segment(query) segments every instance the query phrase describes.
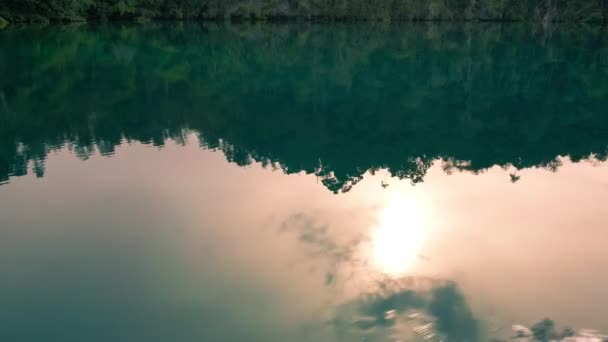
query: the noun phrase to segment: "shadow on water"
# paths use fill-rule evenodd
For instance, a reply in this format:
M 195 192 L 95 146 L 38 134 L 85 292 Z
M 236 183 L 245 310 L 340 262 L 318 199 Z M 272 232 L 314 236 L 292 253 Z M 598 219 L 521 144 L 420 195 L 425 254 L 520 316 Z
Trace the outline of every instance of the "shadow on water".
M 45 172 L 45 158 L 50 151 L 67 147 L 83 160 L 97 151 L 108 156 L 124 141 L 137 141 L 162 146 L 168 138 L 185 144 L 185 133 L 196 131 L 204 148 L 221 150 L 229 161 L 246 166 L 255 160 L 288 173 L 304 172 L 317 174 L 330 191 L 346 192 L 368 172 L 386 167 L 393 176 L 420 183 L 434 160 L 443 159 L 445 171 L 466 170 L 478 172 L 495 165 L 523 168 L 535 166 L 556 170 L 560 165 L 557 156 L 569 156 L 574 162 L 585 159 L 606 160 L 608 141 L 608 56 L 607 37 L 601 27 L 556 27 L 553 32 L 537 31 L 524 25 L 414 25 L 401 26 L 301 25 L 274 26 L 256 25 L 231 26 L 163 25 L 135 26 L 92 26 L 8 29 L 0 34 L 0 163 L 0 183 L 31 171 L 41 178 Z

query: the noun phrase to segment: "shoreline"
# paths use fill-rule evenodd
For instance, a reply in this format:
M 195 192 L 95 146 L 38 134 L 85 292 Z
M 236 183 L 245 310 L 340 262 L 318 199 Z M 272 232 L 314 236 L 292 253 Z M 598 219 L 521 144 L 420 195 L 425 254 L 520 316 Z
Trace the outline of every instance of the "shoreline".
M 290 17 L 271 17 L 261 18 L 257 17 L 203 18 L 182 18 L 160 17 L 152 18 L 144 17 L 122 18 L 85 18 L 81 17 L 71 18 L 51 18 L 39 16 L 26 17 L 20 16 L 16 19 L 0 15 L 0 29 L 16 25 L 51 24 L 99 23 L 126 23 L 133 24 L 156 23 L 214 23 L 218 24 L 227 23 L 243 24 L 272 23 L 315 23 L 324 24 L 345 23 L 349 24 L 362 23 L 410 23 L 414 24 L 433 23 L 469 24 L 482 23 L 547 25 L 552 24 L 588 24 L 608 26 L 608 22 L 602 19 L 588 20 L 550 20 L 546 21 L 515 19 L 485 18 L 469 18 L 453 19 L 431 18 L 399 19 L 350 17 L 329 17 L 325 16 L 303 17 L 296 16 Z
M 334 1 L 314 0 L 26 0 L 8 0 L 0 3 L 0 14 L 5 26 L 9 23 L 63 23 L 92 21 L 106 21 L 110 22 L 125 21 L 142 23 L 152 21 L 234 22 L 350 22 L 354 23 L 379 22 L 520 22 L 546 25 L 563 22 L 578 23 L 597 23 L 608 24 L 608 0 L 581 0 L 577 1 L 537 0 L 460 0 L 456 1 L 438 0 L 338 0 Z

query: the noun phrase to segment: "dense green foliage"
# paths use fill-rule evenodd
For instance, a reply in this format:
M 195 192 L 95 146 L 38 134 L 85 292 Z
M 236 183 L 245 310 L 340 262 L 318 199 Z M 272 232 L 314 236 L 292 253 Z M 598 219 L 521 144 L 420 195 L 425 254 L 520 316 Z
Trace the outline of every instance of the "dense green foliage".
M 4 16 L 13 21 L 69 20 L 110 18 L 137 19 L 147 18 L 164 19 L 212 19 L 216 20 L 229 18 L 266 19 L 291 18 L 312 19 L 310 18 L 337 20 L 347 19 L 352 20 L 495 20 L 569 21 L 605 21 L 608 17 L 608 0 L 440 0 L 236 0 L 4 0 L 0 6 L 0 16 Z
M 331 191 L 347 190 L 368 170 L 388 168 L 393 175 L 419 182 L 434 159 L 445 159 L 446 171 L 464 169 L 477 172 L 494 165 L 558 169 L 557 156 L 569 156 L 575 161 L 592 158 L 605 160 L 608 154 L 608 54 L 606 28 L 596 27 L 533 32 L 526 24 L 425 25 L 301 25 L 239 25 L 235 26 L 153 25 L 104 27 L 90 25 L 49 29 L 22 28 L 5 30 L 0 36 L 0 77 L 0 180 L 32 170 L 42 176 L 47 152 L 67 145 L 84 159 L 97 150 L 108 155 L 125 139 L 161 145 L 170 137 L 182 142 L 185 131 L 199 132 L 204 147 L 221 150 L 230 161 L 246 166 L 255 160 L 290 172 L 316 173 Z

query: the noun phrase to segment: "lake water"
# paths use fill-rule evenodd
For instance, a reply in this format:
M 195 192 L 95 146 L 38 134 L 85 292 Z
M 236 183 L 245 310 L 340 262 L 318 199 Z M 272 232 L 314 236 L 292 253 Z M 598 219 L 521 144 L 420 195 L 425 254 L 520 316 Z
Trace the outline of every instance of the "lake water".
M 599 26 L 534 27 L 514 24 L 352 25 L 230 25 L 152 24 L 143 26 L 90 24 L 77 26 L 13 27 L 0 32 L 0 341 L 492 341 L 533 334 L 542 341 L 570 326 L 580 341 L 602 341 L 608 330 L 608 210 L 608 34 Z M 546 317 L 556 324 L 536 325 L 533 332 L 526 330 Z

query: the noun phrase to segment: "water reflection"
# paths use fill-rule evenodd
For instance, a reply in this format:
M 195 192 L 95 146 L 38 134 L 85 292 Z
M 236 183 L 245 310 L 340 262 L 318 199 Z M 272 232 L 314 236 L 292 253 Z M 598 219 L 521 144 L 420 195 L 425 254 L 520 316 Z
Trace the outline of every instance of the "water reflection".
M 524 339 L 566 338 L 553 324 L 531 324 L 545 315 L 558 316 L 561 322 L 605 329 L 605 277 L 599 271 L 608 265 L 602 246 L 605 225 L 602 204 L 608 199 L 603 171 L 608 154 L 608 63 L 605 30 L 597 27 L 563 27 L 551 33 L 517 25 L 427 26 L 199 26 L 195 25 L 105 26 L 86 25 L 81 27 L 13 28 L 0 32 L 0 183 L 0 187 L 1 271 L 12 276 L 0 286 L 1 294 L 11 309 L 0 314 L 13 336 L 73 338 L 97 334 L 98 339 L 180 340 L 347 341 L 355 338 L 420 340 L 479 341 L 511 337 L 510 324 L 522 322 L 532 327 L 515 329 Z M 45 178 L 39 182 L 14 178 L 29 173 Z M 92 318 L 78 330 L 72 326 L 82 315 Z
M 333 322 L 337 330 L 340 340 L 392 341 L 396 340 L 411 341 L 482 341 L 477 322 L 472 313 L 464 297 L 454 283 L 425 278 L 404 278 L 397 281 L 384 282 L 380 284 L 380 290 L 373 293 L 364 294 L 341 306 L 337 310 L 337 316 Z
M 419 257 L 422 245 L 427 237 L 428 232 L 426 226 L 428 217 L 427 210 L 421 203 L 401 195 L 395 194 L 389 198 L 385 207 L 379 212 L 377 225 L 372 230 L 373 258 L 376 264 L 382 271 L 395 276 L 403 275 L 416 260 Z
M 504 171 L 496 167 L 480 175 L 462 173 L 447 177 L 437 164 L 428 171 L 429 182 L 411 188 L 408 182 L 391 181 L 388 188 L 380 186 L 387 174 L 366 175 L 354 190 L 336 197 L 317 184 L 314 176 L 288 175 L 264 169 L 259 163 L 245 169 L 225 161 L 221 153 L 198 149 L 191 135 L 185 147 L 170 142 L 162 151 L 136 143 L 119 147 L 112 159 L 93 154 L 87 162 L 80 162 L 65 150 L 49 157 L 49 166 L 63 171 L 42 179 L 20 178 L 0 190 L 0 226 L 4 238 L 0 242 L 0 271 L 11 275 L 0 286 L 0 296 L 13 309 L 0 314 L 9 325 L 9 337 L 78 337 L 94 335 L 123 341 L 125 336 L 154 341 L 180 338 L 185 341 L 228 339 L 275 341 L 348 341 L 366 336 L 369 340 L 420 340 L 487 341 L 495 337 L 508 340 L 513 322 L 529 325 L 545 315 L 556 319 L 559 324 L 573 324 L 575 333 L 589 334 L 580 327 L 603 327 L 605 279 L 600 271 L 607 260 L 602 247 L 604 231 L 602 204 L 608 193 L 600 185 L 606 163 L 595 167 L 562 160 L 563 170 L 555 176 L 545 170 L 522 170 L 523 182 L 511 185 Z M 410 208 L 419 208 L 426 236 L 420 251 L 432 260 L 419 259 L 421 273 L 411 266 L 404 277 L 391 274 L 373 264 L 373 253 L 362 254 L 373 242 L 374 229 L 388 206 L 404 227 L 412 215 L 402 216 Z M 73 329 L 73 322 L 84 314 L 91 318 L 79 329 Z M 564 208 L 562 194 L 569 193 L 573 201 Z M 575 222 L 585 222 L 585 229 L 573 229 Z M 30 323 L 48 318 L 48 325 Z M 554 325 L 554 332 L 561 333 L 563 327 Z M 538 249 L 546 243 L 557 248 Z
M 299 235 L 299 241 L 315 253 L 307 255 L 315 259 L 315 265 L 326 265 L 332 281 L 323 284 L 333 289 L 334 303 L 330 306 L 327 323 L 337 341 L 363 340 L 368 341 L 468 341 L 473 342 L 486 340 L 491 335 L 483 334 L 464 296 L 455 282 L 424 276 L 404 276 L 404 272 L 411 266 L 423 242 L 425 214 L 423 209 L 402 196 L 391 196 L 379 213 L 379 226 L 372 228 L 370 241 L 365 236 L 346 241 L 310 215 L 299 214 L 282 223 L 281 230 Z M 356 252 L 371 241 L 373 255 L 361 255 Z M 348 292 L 347 286 L 354 286 L 354 291 Z M 376 264 L 366 262 L 375 257 Z M 387 231 L 378 234 L 378 229 Z M 323 330 L 321 325 L 314 330 Z
M 558 170 L 558 156 L 568 156 L 573 160 L 606 160 L 608 122 L 603 110 L 608 106 L 608 52 L 602 27 L 560 27 L 553 32 L 537 31 L 524 25 L 317 26 L 301 25 L 269 26 L 262 25 L 229 27 L 187 25 L 113 26 L 88 26 L 49 29 L 17 28 L 4 30 L 0 36 L 0 73 L 0 182 L 31 171 L 40 177 L 44 176 L 46 154 L 66 146 L 84 160 L 95 151 L 110 156 L 119 144 L 133 140 L 162 146 L 168 138 L 183 143 L 188 129 L 199 133 L 202 147 L 221 150 L 229 160 L 245 167 L 255 161 L 288 173 L 306 172 L 317 175 L 328 189 L 335 192 L 349 191 L 368 170 L 388 169 L 392 175 L 416 183 L 422 182 L 433 160 L 443 159 L 446 172 L 465 170 L 480 172 L 494 165 L 521 169 L 535 166 Z

